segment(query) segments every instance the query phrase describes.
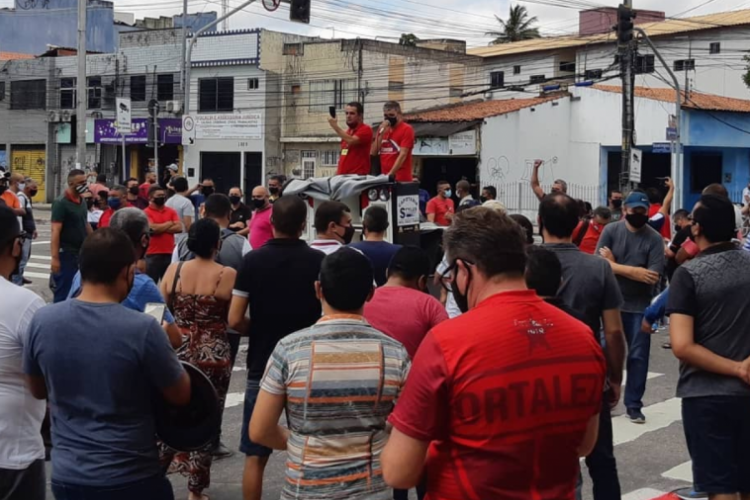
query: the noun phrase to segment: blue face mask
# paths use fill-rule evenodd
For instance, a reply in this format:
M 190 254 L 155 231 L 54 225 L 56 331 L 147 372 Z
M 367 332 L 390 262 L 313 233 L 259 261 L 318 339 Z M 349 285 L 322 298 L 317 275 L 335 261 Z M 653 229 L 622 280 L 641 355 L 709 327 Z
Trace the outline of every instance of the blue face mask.
M 452 190 L 448 189 L 449 190 L 445 190 L 444 193 L 446 198 L 450 198 L 452 195 Z
M 121 199 L 119 198 L 109 198 L 108 201 L 108 206 L 113 210 L 118 210 L 121 206 Z

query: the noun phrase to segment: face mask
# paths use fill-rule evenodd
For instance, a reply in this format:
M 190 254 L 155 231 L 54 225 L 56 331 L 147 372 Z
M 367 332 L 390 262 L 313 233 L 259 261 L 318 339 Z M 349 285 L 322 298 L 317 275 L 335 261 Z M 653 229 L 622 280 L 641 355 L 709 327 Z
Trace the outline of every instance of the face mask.
M 629 224 L 636 229 L 641 229 L 647 224 L 648 220 L 648 215 L 644 214 L 635 213 L 631 214 L 627 214 L 626 219 Z
M 386 117 L 386 119 L 389 123 L 391 126 L 395 126 L 398 120 L 398 118 L 396 117 Z
M 153 203 L 158 206 L 164 206 L 166 199 L 165 197 L 157 197 L 153 199 Z
M 138 186 L 133 186 L 128 189 L 129 194 L 133 195 L 137 195 L 139 194 L 139 190 Z
M 618 200 L 612 200 L 612 204 L 613 208 L 618 209 L 620 209 L 622 206 L 622 200 L 620 199 Z
M 681 231 L 682 228 L 678 225 L 675 225 L 674 228 L 674 232 L 677 232 Z
M 119 198 L 110 198 L 107 203 L 109 207 L 113 210 L 118 210 L 121 206 L 121 199 Z
M 241 202 L 241 197 L 239 196 L 229 196 L 230 201 L 233 205 L 237 205 L 238 204 Z
M 468 266 L 466 269 L 468 274 L 466 286 L 464 293 L 459 292 L 456 280 L 454 280 L 452 288 L 452 292 L 456 303 L 461 312 L 464 313 L 468 312 L 469 308 L 468 300 L 469 290 L 471 284 L 472 278 L 472 274 Z M 456 268 L 456 274 L 459 269 Z
M 88 208 L 91 209 L 94 205 L 94 200 L 92 199 L 87 199 L 86 202 Z
M 85 185 L 78 185 L 73 189 L 80 195 L 84 194 L 84 193 L 88 192 L 88 187 Z
M 265 200 L 263 199 L 254 199 L 252 200 L 252 204 L 256 209 L 260 209 L 264 207 L 265 205 Z
M 446 198 L 450 198 L 452 195 L 452 190 L 449 189 L 444 191 L 444 194 Z
M 274 195 L 274 196 L 279 194 L 280 189 L 277 187 L 270 187 L 269 190 L 270 194 Z
M 338 236 L 342 238 L 344 244 L 347 245 L 351 242 L 355 233 L 355 229 L 354 227 L 350 225 L 351 226 L 346 226 L 344 232 L 343 236 L 337 234 L 336 232 L 337 236 Z
M 18 189 L 21 191 L 25 189 L 25 183 L 18 183 Z
M 201 188 L 201 191 L 204 196 L 209 196 L 214 193 L 214 188 L 209 186 L 205 186 Z
M 487 198 L 483 196 L 481 196 L 480 199 L 480 201 L 482 204 L 486 202 L 487 200 Z
M 38 192 L 38 190 L 34 189 L 29 191 L 29 194 L 32 198 L 36 196 Z

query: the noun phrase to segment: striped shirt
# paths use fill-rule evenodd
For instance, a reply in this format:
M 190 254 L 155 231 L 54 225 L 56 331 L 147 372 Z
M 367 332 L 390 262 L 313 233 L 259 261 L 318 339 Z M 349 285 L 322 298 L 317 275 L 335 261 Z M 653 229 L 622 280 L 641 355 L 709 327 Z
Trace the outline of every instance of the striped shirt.
M 383 481 L 380 456 L 387 440 L 386 421 L 404 385 L 410 366 L 409 355 L 401 344 L 370 326 L 361 316 L 349 315 L 324 316 L 316 325 L 286 337 L 278 343 L 270 359 L 260 389 L 275 395 L 285 395 L 287 420 L 290 431 L 287 447 L 286 481 L 281 496 L 282 500 L 313 499 L 385 500 L 391 498 L 391 491 Z

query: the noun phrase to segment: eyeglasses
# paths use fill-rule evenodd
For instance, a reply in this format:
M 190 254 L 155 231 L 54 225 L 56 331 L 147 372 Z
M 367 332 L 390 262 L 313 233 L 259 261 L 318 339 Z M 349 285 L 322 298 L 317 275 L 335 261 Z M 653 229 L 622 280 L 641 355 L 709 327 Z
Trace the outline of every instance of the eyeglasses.
M 440 281 L 443 288 L 448 292 L 452 292 L 452 284 L 456 276 L 454 272 L 458 267 L 458 258 L 453 260 L 453 262 L 441 275 L 441 279 Z M 475 264 L 469 261 L 464 259 L 460 259 L 467 266 L 474 266 Z

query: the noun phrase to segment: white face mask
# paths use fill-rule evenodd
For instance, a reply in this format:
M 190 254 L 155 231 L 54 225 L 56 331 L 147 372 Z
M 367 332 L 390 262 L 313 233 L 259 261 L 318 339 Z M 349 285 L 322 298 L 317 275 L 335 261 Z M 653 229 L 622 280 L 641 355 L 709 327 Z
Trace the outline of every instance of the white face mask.
M 18 189 L 20 190 L 24 190 L 25 188 L 25 183 L 18 183 Z

